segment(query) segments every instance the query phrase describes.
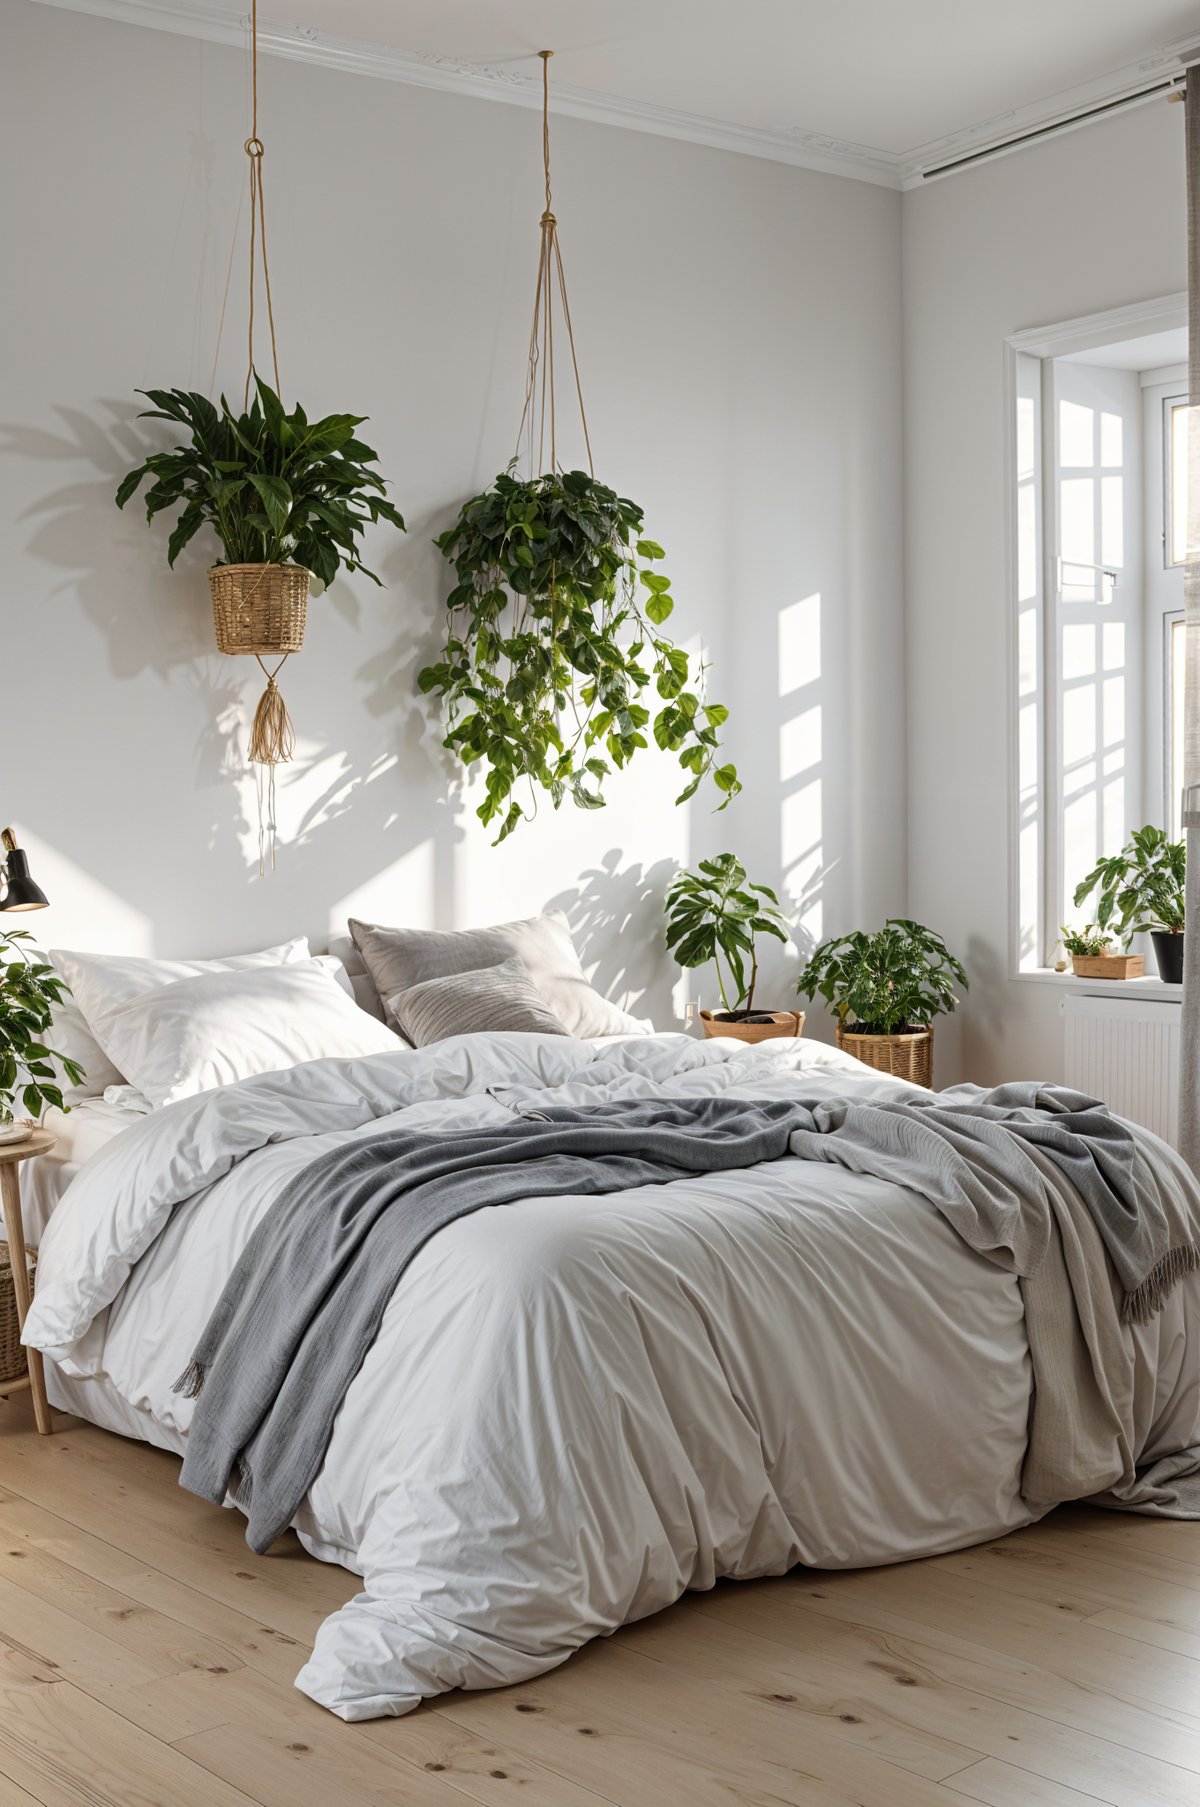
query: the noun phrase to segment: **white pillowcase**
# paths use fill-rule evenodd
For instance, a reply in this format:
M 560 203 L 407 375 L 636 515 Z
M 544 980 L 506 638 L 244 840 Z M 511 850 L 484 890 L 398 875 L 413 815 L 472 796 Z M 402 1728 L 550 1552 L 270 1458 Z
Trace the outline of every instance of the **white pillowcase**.
M 402 1049 L 400 1038 L 355 1005 L 322 961 L 311 960 L 248 970 L 219 971 L 181 979 L 117 1003 L 90 1018 L 92 1031 L 108 1056 L 155 1108 L 264 1072 L 275 1071 L 320 1058 L 361 1056 Z
M 185 960 L 97 954 L 52 948 L 46 956 L 71 989 L 72 994 L 54 1014 L 52 1047 L 85 1068 L 84 1083 L 63 1089 L 67 1103 L 102 1094 L 109 1087 L 124 1084 L 125 1078 L 105 1053 L 89 1027 L 92 1017 L 132 998 L 182 979 L 214 972 L 236 971 L 309 960 L 309 942 L 303 937 L 257 952 L 211 960 Z

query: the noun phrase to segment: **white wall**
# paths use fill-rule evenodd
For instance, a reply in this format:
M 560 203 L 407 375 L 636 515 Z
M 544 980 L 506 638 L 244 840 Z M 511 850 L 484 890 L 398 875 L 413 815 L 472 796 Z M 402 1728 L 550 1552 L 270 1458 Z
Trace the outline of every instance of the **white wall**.
M 942 1080 L 957 1071 L 982 1083 L 1019 1074 L 1061 1077 L 1062 1037 L 1058 993 L 1049 985 L 1009 977 L 1010 607 L 1008 593 L 1003 342 L 1013 332 L 1175 292 L 1185 286 L 1182 109 L 1158 101 L 909 193 L 904 198 L 905 429 L 910 909 L 967 951 L 972 987 L 968 1008 L 939 1031 Z
M 321 942 L 352 908 L 380 919 L 465 926 L 568 901 L 604 983 L 669 1023 L 671 970 L 659 952 L 659 897 L 675 861 L 730 846 L 765 880 L 789 885 L 814 932 L 875 921 L 904 905 L 906 877 L 900 436 L 900 198 L 880 188 L 577 121 L 554 120 L 555 192 L 599 475 L 643 502 L 679 599 L 679 620 L 711 650 L 713 694 L 732 708 L 727 743 L 747 790 L 725 815 L 673 807 L 677 768 L 655 756 L 617 783 L 604 816 L 552 812 L 496 851 L 479 828 L 414 694 L 414 675 L 435 648 L 447 577 L 429 541 L 509 457 L 518 421 L 540 206 L 539 121 L 534 113 L 266 58 L 260 63 L 271 252 L 285 394 L 313 410 L 364 411 L 410 533 L 370 543 L 388 588 L 344 580 L 311 607 L 308 646 L 283 673 L 301 750 L 280 791 L 280 869 L 258 879 L 252 789 L 242 760 L 257 668 L 214 652 L 200 542 L 167 574 L 165 534 L 110 501 L 118 478 L 157 433 L 132 424 L 138 384 L 208 388 L 220 300 L 245 175 L 246 61 L 232 49 L 7 0 L 0 77 L 6 296 L 2 358 L 3 712 L 0 818 L 19 822 L 54 907 L 36 924 L 51 943 L 209 954 L 305 931 Z M 238 259 L 219 375 L 232 392 L 241 382 L 244 303 Z

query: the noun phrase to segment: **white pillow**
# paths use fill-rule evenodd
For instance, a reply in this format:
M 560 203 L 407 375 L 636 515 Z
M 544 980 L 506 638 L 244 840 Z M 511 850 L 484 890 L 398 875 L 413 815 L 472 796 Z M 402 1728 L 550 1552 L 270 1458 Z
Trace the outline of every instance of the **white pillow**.
M 64 1088 L 65 1102 L 77 1102 L 84 1097 L 101 1095 L 109 1086 L 124 1084 L 125 1079 L 104 1052 L 88 1025 L 93 1016 L 135 996 L 182 979 L 207 973 L 286 964 L 310 959 L 308 939 L 301 938 L 254 953 L 211 960 L 181 960 L 98 954 L 51 948 L 46 957 L 70 987 L 73 994 L 54 1014 L 52 1047 L 85 1067 L 85 1080 L 80 1086 Z
M 327 1057 L 354 1057 L 396 1050 L 404 1046 L 395 1035 L 352 1002 L 322 962 L 312 960 L 259 969 L 209 973 L 179 980 L 119 1003 L 91 1018 L 92 1029 L 107 1054 L 156 1108 L 261 1073 Z

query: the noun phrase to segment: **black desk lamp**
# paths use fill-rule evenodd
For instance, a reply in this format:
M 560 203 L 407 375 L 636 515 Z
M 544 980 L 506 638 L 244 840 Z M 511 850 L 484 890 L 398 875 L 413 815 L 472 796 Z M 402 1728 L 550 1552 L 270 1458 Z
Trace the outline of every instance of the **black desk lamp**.
M 0 873 L 6 880 L 6 886 L 0 898 L 0 912 L 23 912 L 48 907 L 48 900 L 40 888 L 29 875 L 27 854 L 18 847 L 14 831 L 7 827 L 0 836 Z

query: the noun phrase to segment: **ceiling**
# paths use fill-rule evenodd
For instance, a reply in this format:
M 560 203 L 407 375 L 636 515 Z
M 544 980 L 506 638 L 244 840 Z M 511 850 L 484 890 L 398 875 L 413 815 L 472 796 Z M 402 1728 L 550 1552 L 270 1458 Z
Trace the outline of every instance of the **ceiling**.
M 1111 98 L 1132 94 L 1179 68 L 1180 52 L 1200 44 L 1200 6 L 1190 0 L 834 0 L 273 0 L 260 0 L 260 35 L 264 48 L 436 86 L 468 88 L 504 100 L 533 103 L 540 81 L 536 50 L 552 47 L 556 109 L 900 185 L 928 167 Z M 42 0 L 207 37 L 243 36 L 248 0 Z
M 1148 371 L 1186 363 L 1188 358 L 1188 332 L 1185 324 L 1177 327 L 1067 354 L 1062 361 L 1074 362 L 1135 372 Z

